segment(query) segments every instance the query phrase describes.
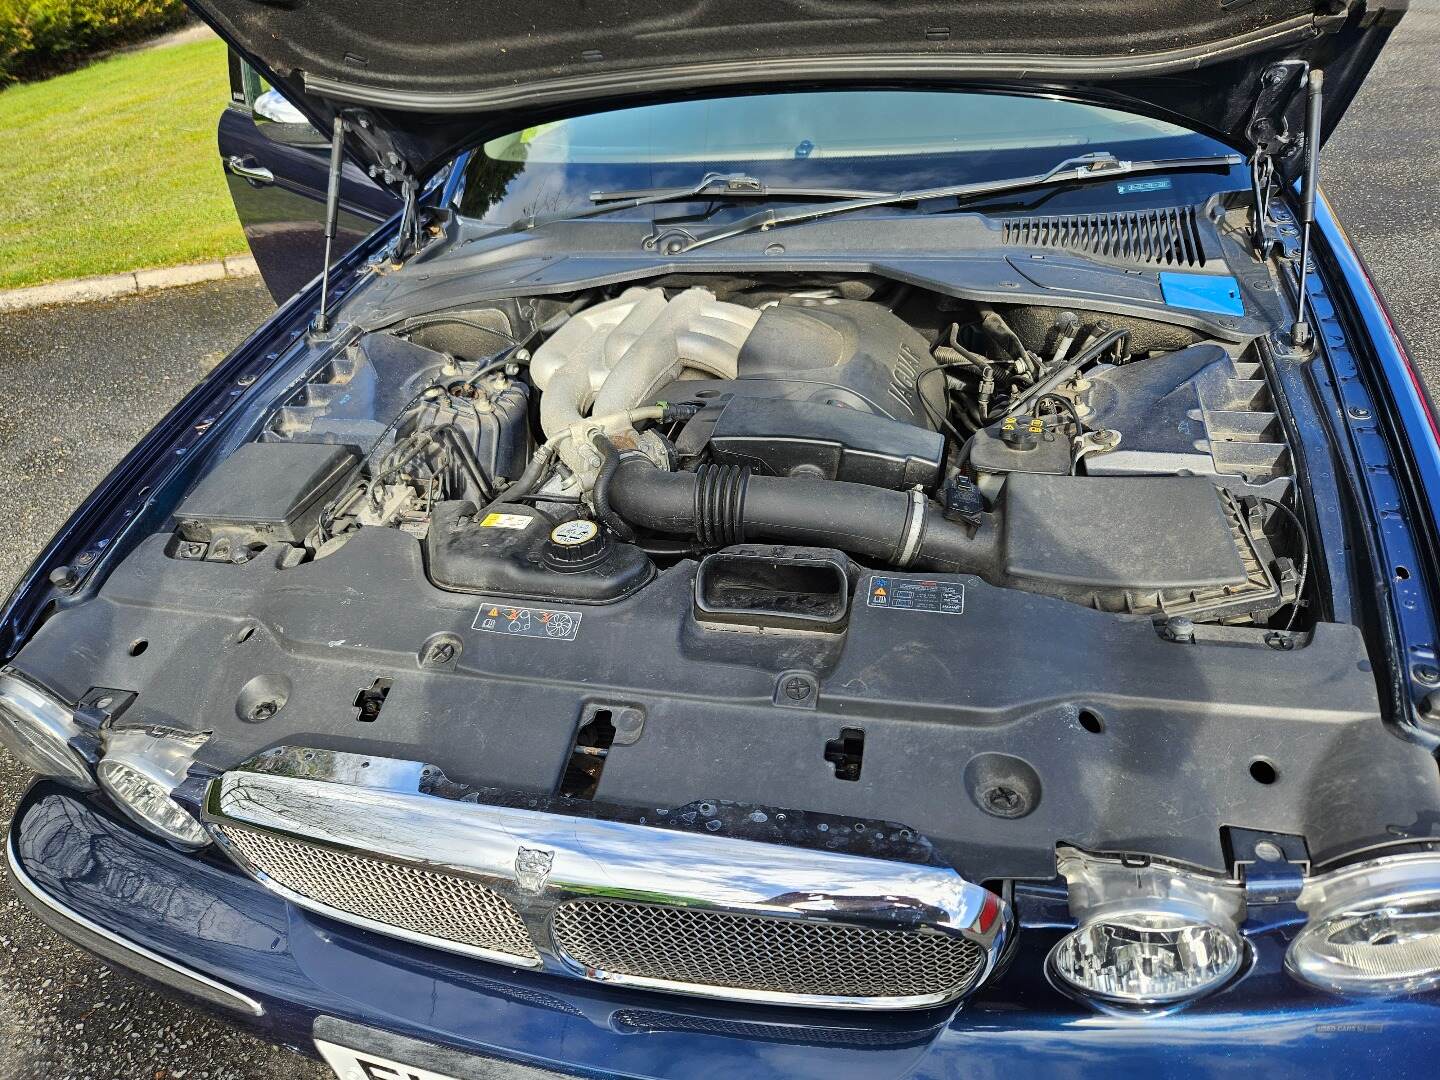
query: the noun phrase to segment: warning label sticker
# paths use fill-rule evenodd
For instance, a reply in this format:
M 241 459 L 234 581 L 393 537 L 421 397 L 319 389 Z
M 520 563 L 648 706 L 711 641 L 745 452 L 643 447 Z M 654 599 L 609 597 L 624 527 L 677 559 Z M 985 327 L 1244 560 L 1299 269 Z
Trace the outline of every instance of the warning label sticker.
M 510 604 L 487 604 L 480 609 L 473 624 L 474 630 L 520 637 L 544 638 L 573 642 L 578 634 L 582 618 L 582 611 L 514 606 Z
M 874 608 L 888 608 L 906 611 L 920 611 L 956 615 L 963 613 L 965 596 L 963 583 L 915 577 L 874 576 L 869 579 L 867 590 L 867 606 Z
M 519 530 L 527 528 L 533 519 L 524 515 L 499 513 L 489 513 L 480 523 L 480 527 Z

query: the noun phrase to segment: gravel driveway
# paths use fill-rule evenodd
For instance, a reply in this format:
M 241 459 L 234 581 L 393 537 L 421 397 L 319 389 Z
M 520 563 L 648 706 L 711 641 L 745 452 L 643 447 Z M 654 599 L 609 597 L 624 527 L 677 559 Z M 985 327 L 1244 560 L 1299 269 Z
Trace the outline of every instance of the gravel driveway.
M 42 544 L 119 457 L 212 365 L 273 309 L 258 281 L 232 281 L 80 307 L 0 316 L 0 559 L 0 592 L 7 591 Z M 329 1073 L 286 1050 L 273 1048 L 107 972 L 25 914 L 7 892 L 0 902 L 0 1075 L 11 1080 L 202 1080 L 315 1080 Z M 1440 388 L 1440 259 L 1440 63 L 1440 0 L 1415 0 L 1403 27 L 1325 154 L 1326 189 L 1366 257 L 1434 391 Z M 0 830 L 27 782 L 24 773 L 0 751 Z

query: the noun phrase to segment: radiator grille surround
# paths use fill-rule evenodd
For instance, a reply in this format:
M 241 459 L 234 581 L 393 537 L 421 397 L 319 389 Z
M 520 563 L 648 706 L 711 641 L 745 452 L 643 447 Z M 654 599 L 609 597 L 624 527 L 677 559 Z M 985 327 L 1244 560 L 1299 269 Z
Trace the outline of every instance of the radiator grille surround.
M 1002 220 L 1002 240 L 1007 245 L 1056 248 L 1130 262 L 1176 266 L 1203 267 L 1207 261 L 1197 213 L 1193 207 L 1170 208 L 1090 214 L 1023 216 Z
M 924 1009 L 952 1001 L 971 991 L 994 969 L 1013 932 L 1009 904 L 936 859 L 884 858 L 824 846 L 818 825 L 815 844 L 778 842 L 623 819 L 575 815 L 568 800 L 526 797 L 527 807 L 477 801 L 427 763 L 296 747 L 272 749 L 209 782 L 201 817 L 219 847 L 259 883 L 299 907 L 378 933 L 476 959 L 604 984 L 741 1002 L 854 1010 Z M 904 831 L 900 824 L 867 822 L 869 829 Z M 769 807 L 761 817 L 795 812 Z
M 836 995 L 861 998 L 949 997 L 965 992 L 984 968 L 985 950 L 971 940 L 931 933 L 603 900 L 579 900 L 560 904 L 553 915 L 552 929 L 557 947 L 566 958 L 586 969 L 623 975 L 660 984 L 693 984 L 796 995 Z

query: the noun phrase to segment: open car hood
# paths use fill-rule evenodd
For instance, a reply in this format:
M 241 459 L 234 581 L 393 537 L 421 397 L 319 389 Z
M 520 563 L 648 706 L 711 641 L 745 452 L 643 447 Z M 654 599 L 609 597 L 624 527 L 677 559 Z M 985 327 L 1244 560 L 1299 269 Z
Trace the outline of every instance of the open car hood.
M 337 110 L 352 119 L 351 150 L 391 186 L 424 179 L 467 145 L 561 116 L 690 96 L 866 84 L 987 87 L 1045 92 L 1146 113 L 1220 138 L 1241 150 L 1271 153 L 1284 176 L 1298 172 L 1306 64 L 1325 71 L 1324 132 L 1332 131 L 1406 6 L 1406 0 L 1112 0 L 1098 6 L 1047 0 L 977 0 L 964 4 L 926 0 L 634 0 L 618 5 L 577 0 L 442 0 L 411 6 L 387 0 L 187 0 L 222 36 L 327 131 Z

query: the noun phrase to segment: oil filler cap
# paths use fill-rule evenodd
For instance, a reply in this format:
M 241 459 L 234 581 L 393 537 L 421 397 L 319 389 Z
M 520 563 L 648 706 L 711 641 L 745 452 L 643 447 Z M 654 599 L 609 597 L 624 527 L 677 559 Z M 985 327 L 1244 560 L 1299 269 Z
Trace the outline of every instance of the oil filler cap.
M 611 541 L 596 522 L 586 519 L 578 518 L 558 524 L 551 530 L 543 552 L 544 561 L 551 568 L 560 572 L 576 572 L 588 569 L 603 561 L 610 553 Z

